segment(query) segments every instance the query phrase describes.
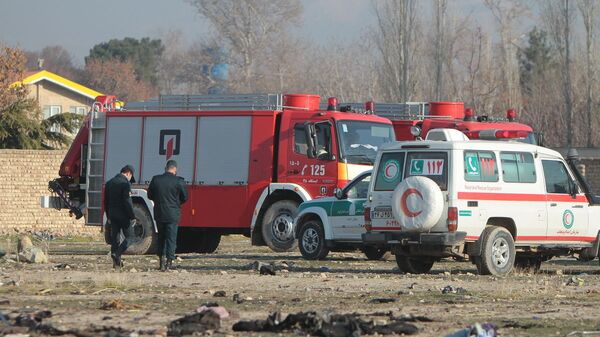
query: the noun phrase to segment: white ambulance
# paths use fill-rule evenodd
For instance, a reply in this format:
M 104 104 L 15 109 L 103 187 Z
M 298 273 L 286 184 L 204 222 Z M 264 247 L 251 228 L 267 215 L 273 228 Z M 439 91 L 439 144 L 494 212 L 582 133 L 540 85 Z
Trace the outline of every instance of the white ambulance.
M 595 198 L 571 158 L 567 161 L 556 151 L 524 143 L 470 140 L 457 130 L 439 129 L 429 137 L 437 140 L 399 142 L 384 146 L 378 153 L 365 205 L 365 226 L 367 231 L 362 237 L 365 244 L 391 245 L 399 268 L 408 273 L 427 273 L 436 261 L 444 257 L 467 258 L 476 264 L 479 274 L 506 275 L 516 266 L 537 269 L 542 262 L 559 255 L 574 255 L 583 260 L 593 260 L 598 254 L 600 226 L 600 201 Z

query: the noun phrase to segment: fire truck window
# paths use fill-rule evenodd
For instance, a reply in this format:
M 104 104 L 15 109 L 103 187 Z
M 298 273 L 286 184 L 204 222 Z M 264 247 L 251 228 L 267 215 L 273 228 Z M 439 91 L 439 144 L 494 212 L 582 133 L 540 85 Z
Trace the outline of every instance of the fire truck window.
M 340 143 L 340 150 L 341 154 L 347 163 L 354 164 L 372 165 L 374 163 L 377 151 L 382 144 L 390 142 L 394 140 L 393 131 L 391 125 L 387 125 L 378 123 L 355 121 L 340 121 L 337 125 Z
M 476 151 L 465 151 L 464 156 L 464 172 L 466 181 L 479 182 L 496 182 L 499 180 L 498 175 L 498 171 L 496 158 L 494 152 Z
M 317 140 L 315 145 L 317 154 L 317 158 L 322 159 L 327 159 L 331 157 L 329 152 L 331 148 L 331 129 L 330 124 L 326 123 L 320 123 L 315 125 L 315 129 L 317 137 Z
M 414 176 L 424 176 L 429 178 L 436 182 L 442 191 L 447 191 L 448 173 L 448 154 L 444 152 L 409 152 L 407 155 L 407 159 L 405 165 L 405 177 Z
M 374 189 L 376 191 L 393 191 L 396 186 L 402 181 L 404 163 L 405 153 L 403 152 L 395 152 L 391 153 L 384 153 L 381 158 L 377 171 Z
M 569 185 L 570 177 L 563 163 L 559 161 L 547 160 L 542 160 L 542 164 L 546 183 L 546 187 L 547 193 L 552 193 L 565 194 L 569 193 Z
M 531 153 L 513 152 L 501 152 L 500 156 L 504 182 L 527 183 L 536 183 L 536 174 L 533 156 Z
M 305 130 L 304 126 L 301 124 L 296 124 L 294 128 L 294 150 L 295 152 L 303 155 L 307 155 L 307 151 L 308 147 L 306 139 Z

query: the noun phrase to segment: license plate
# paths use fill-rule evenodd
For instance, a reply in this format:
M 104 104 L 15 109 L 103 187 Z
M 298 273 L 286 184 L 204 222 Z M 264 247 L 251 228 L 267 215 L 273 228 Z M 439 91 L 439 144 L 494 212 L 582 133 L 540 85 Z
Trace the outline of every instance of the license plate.
M 377 219 L 389 219 L 393 217 L 391 208 L 387 207 L 385 208 L 375 208 L 372 212 L 372 218 Z

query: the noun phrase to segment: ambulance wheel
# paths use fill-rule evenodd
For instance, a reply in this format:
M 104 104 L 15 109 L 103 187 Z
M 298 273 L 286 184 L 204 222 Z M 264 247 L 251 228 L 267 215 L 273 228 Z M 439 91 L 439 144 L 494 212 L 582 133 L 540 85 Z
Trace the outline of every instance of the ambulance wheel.
M 479 274 L 484 275 L 504 276 L 511 272 L 515 264 L 516 253 L 514 243 L 514 239 L 508 230 L 502 227 L 494 226 L 487 226 L 480 237 L 482 250 L 482 255 L 474 261 L 477 267 Z
M 302 256 L 308 260 L 323 260 L 328 254 L 330 249 L 326 248 L 324 230 L 320 220 L 310 220 L 305 223 L 302 226 L 299 233 L 299 249 Z
M 136 224 L 132 230 L 133 236 L 125 253 L 132 255 L 155 254 L 157 250 L 157 242 L 158 240 L 157 235 L 154 230 L 154 225 L 151 216 L 145 206 L 139 203 L 134 203 L 133 206 L 134 213 L 136 220 Z
M 368 260 L 379 260 L 383 258 L 388 252 L 388 250 L 384 248 L 373 246 L 363 246 L 360 250 L 364 253 Z
M 281 200 L 272 204 L 267 210 L 264 215 L 261 227 L 262 235 L 265 242 L 274 252 L 284 252 L 289 251 L 295 248 L 297 243 L 294 237 L 294 221 L 293 217 L 298 207 L 298 203 L 296 201 L 288 200 Z
M 427 273 L 431 270 L 433 265 L 435 261 L 431 259 L 425 258 L 410 257 L 404 255 L 396 254 L 395 256 L 398 267 L 402 272 L 414 274 L 422 274 Z

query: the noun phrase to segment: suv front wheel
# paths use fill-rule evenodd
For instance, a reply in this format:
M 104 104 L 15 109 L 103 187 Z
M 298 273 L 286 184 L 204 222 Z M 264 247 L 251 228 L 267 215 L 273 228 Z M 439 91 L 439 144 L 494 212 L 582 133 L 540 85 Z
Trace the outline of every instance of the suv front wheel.
M 479 274 L 484 275 L 504 276 L 511 272 L 514 266 L 516 254 L 514 240 L 510 232 L 506 228 L 495 226 L 487 226 L 480 237 L 482 250 L 481 256 L 476 258 L 475 261 Z
M 313 219 L 308 221 L 302 225 L 298 237 L 299 245 L 299 249 L 303 257 L 308 260 L 322 260 L 328 255 L 329 251 L 325 243 L 324 229 L 320 220 Z

